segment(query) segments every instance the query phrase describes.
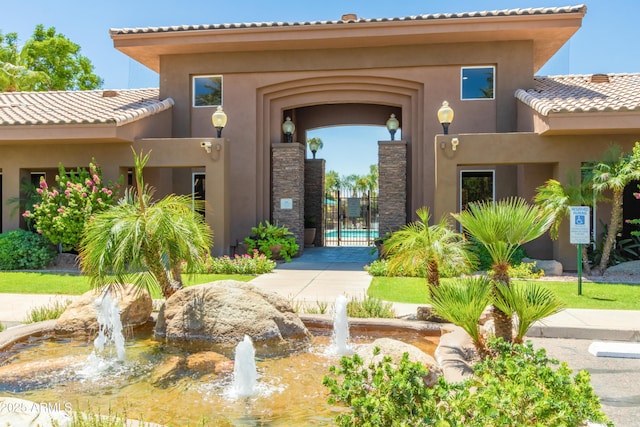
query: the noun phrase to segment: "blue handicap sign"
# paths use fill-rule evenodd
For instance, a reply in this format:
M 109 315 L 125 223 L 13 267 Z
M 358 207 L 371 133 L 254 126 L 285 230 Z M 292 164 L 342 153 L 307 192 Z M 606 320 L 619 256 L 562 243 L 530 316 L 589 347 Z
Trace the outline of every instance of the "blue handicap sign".
M 578 225 L 585 225 L 586 223 L 585 216 L 583 215 L 575 215 L 575 224 Z

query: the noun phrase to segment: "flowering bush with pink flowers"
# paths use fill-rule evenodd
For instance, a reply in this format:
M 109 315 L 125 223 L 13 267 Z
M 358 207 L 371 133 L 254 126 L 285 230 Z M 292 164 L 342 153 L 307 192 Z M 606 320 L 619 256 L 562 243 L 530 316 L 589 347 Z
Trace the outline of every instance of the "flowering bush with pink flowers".
M 51 242 L 62 247 L 62 251 L 77 251 L 86 222 L 93 214 L 105 210 L 115 204 L 122 181 L 122 176 L 117 183 L 103 183 L 101 170 L 94 159 L 89 165 L 89 169 L 79 168 L 75 171 L 67 173 L 62 165 L 59 166 L 59 175 L 55 176 L 56 186 L 49 186 L 45 180 L 41 179 L 37 192 L 41 197 L 41 201 L 33 205 L 33 211 L 27 211 L 22 214 L 26 218 L 31 218 L 34 222 L 36 231 L 41 234 Z
M 232 257 L 226 255 L 219 257 L 211 257 L 207 256 L 204 262 L 196 272 L 206 274 L 262 274 L 270 272 L 275 268 L 276 262 L 268 258 L 255 249 L 252 254 L 235 255 Z

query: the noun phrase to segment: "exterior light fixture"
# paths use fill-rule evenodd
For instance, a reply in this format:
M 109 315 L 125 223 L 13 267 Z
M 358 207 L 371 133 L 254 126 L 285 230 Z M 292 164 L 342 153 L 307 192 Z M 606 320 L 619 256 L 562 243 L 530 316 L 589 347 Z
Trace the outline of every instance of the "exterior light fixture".
M 286 142 L 291 143 L 292 141 L 292 137 L 295 130 L 295 124 L 292 122 L 290 117 L 286 117 L 286 118 L 282 125 L 282 130 L 286 137 Z
M 392 142 L 395 138 L 395 134 L 397 130 L 399 127 L 399 121 L 396 119 L 395 114 L 392 113 L 386 123 L 386 126 L 390 134 Z
M 454 111 L 449 105 L 447 101 L 443 101 L 442 105 L 437 113 L 438 120 L 442 124 L 445 135 L 448 134 L 448 130 L 449 126 L 452 122 L 454 117 Z
M 316 152 L 323 147 L 323 143 L 321 139 L 316 137 L 317 138 L 311 138 L 307 141 L 309 148 L 312 153 L 314 160 L 316 157 Z
M 216 110 L 212 116 L 212 123 L 217 131 L 217 138 L 221 138 L 221 134 L 223 129 L 227 123 L 227 115 L 223 110 L 222 106 L 218 106 Z

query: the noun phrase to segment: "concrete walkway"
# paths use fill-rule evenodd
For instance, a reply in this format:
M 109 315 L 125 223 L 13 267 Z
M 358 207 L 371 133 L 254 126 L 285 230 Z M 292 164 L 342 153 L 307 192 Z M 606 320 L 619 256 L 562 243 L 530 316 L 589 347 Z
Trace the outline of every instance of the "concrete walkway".
M 375 259 L 376 254 L 366 247 L 333 247 L 331 248 L 305 248 L 303 255 L 292 260 L 292 262 L 279 264 L 273 273 L 261 275 L 250 282 L 256 286 L 276 292 L 298 304 L 313 307 L 320 303 L 332 304 L 338 295 L 344 295 L 350 298 L 363 299 L 372 277 L 362 268 Z M 571 338 L 616 341 L 629 341 L 640 342 L 640 311 L 567 309 L 536 324 L 530 330 L 527 336 L 549 338 Z M 75 298 L 71 296 L 48 295 L 0 294 L 0 321 L 7 327 L 24 321 L 28 312 L 34 308 L 50 304 L 57 300 L 62 301 Z M 410 304 L 393 304 L 398 316 L 415 315 L 418 305 Z

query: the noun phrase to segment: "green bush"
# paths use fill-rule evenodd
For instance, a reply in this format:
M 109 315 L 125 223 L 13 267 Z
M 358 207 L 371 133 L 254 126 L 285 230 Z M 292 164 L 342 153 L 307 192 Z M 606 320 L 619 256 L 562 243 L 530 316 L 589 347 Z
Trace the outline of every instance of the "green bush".
M 57 254 L 56 249 L 42 236 L 36 233 L 23 230 L 16 230 L 0 234 L 0 270 L 40 269 L 44 268 L 54 260 Z
M 496 426 L 582 426 L 588 421 L 613 425 L 601 411 L 600 403 L 591 386 L 588 371 L 580 371 L 576 375 L 563 363 L 547 358 L 545 349 L 534 350 L 532 344 L 512 345 L 499 340 L 491 340 L 488 345 L 493 355 L 474 366 L 474 377 L 461 383 L 449 384 L 442 377 L 433 388 L 425 388 L 422 378 L 428 373 L 421 363 L 410 362 L 406 353 L 397 367 L 392 365 L 389 358 L 384 358 L 382 362 L 366 365 L 359 356 L 343 357 L 339 367 L 330 367 L 330 375 L 324 377 L 323 383 L 329 390 L 329 404 L 343 404 L 347 409 L 335 417 L 339 426 L 465 426 L 473 427 Z
M 196 272 L 202 274 L 262 274 L 271 272 L 276 266 L 276 262 L 268 258 L 255 249 L 252 254 L 235 255 L 233 258 L 228 256 L 216 257 L 206 257 L 204 262 Z
M 286 227 L 281 226 L 266 221 L 251 229 L 251 235 L 245 238 L 244 242 L 248 247 L 250 252 L 257 250 L 269 258 L 274 259 L 280 257 L 289 262 L 293 256 L 297 255 L 300 246 L 296 243 L 295 235 Z M 279 251 L 276 255 L 274 251 L 279 247 Z
M 43 321 L 48 320 L 58 319 L 72 302 L 69 298 L 68 300 L 62 301 L 56 300 L 47 305 L 33 308 L 28 312 L 24 323 L 35 323 Z

